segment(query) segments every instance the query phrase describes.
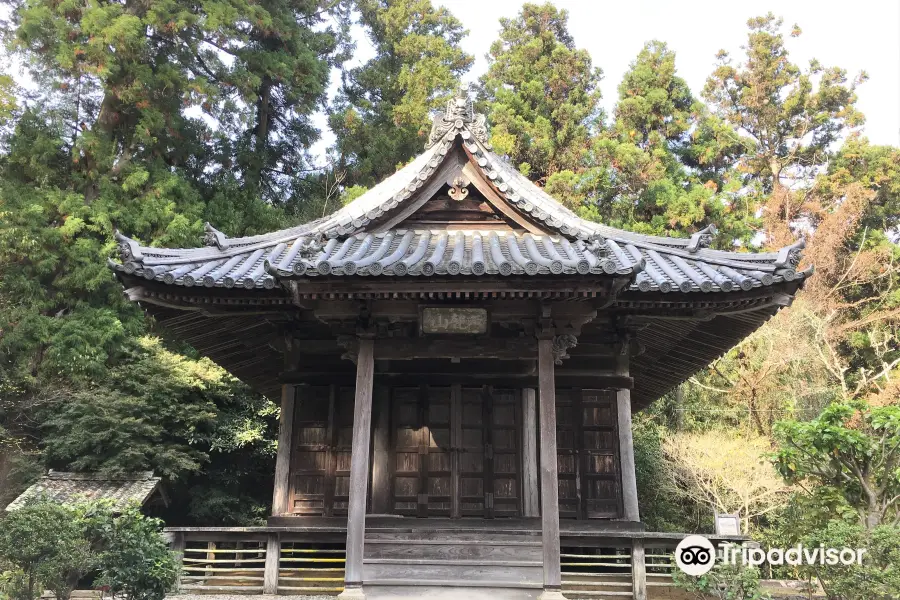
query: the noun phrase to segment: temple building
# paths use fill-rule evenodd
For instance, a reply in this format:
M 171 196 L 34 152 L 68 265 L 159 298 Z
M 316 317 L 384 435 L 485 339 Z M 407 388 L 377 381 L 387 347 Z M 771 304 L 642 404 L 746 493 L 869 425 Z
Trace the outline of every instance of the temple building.
M 423 154 L 331 216 L 288 229 L 250 237 L 230 238 L 208 225 L 204 248 L 156 249 L 119 235 L 121 262 L 110 262 L 131 300 L 138 302 L 165 328 L 263 394 L 280 399 L 281 413 L 272 513 L 268 527 L 223 532 L 220 544 L 240 538 L 260 542 L 258 592 L 297 593 L 312 579 L 286 557 L 304 542 L 311 548 L 337 547 L 343 559 L 342 598 L 418 596 L 423 587 L 466 590 L 466 597 L 570 597 L 562 577 L 561 548 L 626 548 L 627 568 L 619 595 L 647 599 L 644 539 L 650 539 L 640 522 L 631 416 L 716 359 L 789 304 L 811 271 L 797 271 L 803 241 L 776 252 L 759 254 L 711 250 L 712 224 L 687 239 L 642 235 L 586 221 L 562 205 L 490 148 L 485 116 L 475 113 L 467 93 L 459 92 L 436 117 Z M 205 571 L 185 569 L 184 588 L 225 587 L 208 562 Z M 185 529 L 179 547 L 200 535 L 198 529 Z

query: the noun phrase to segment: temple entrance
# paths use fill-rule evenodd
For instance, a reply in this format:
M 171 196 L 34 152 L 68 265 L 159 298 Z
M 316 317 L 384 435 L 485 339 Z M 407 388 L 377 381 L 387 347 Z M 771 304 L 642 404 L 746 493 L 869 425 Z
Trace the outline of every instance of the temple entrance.
M 394 514 L 419 517 L 515 517 L 521 515 L 521 403 L 519 390 L 492 387 L 432 386 L 391 388 L 391 507 Z

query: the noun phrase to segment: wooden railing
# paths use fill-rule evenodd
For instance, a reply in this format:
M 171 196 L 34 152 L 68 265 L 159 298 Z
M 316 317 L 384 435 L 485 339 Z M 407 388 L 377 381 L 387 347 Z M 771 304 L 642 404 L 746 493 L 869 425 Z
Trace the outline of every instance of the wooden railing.
M 203 593 L 229 592 L 236 593 L 336 595 L 343 590 L 345 559 L 345 529 L 338 527 L 294 528 L 256 527 L 252 528 L 170 528 L 166 530 L 173 549 L 178 552 L 182 562 L 179 589 L 186 592 Z M 563 535 L 561 557 L 563 592 L 568 599 L 624 598 L 647 600 L 648 588 L 671 587 L 675 547 L 686 535 L 642 532 L 622 532 L 597 535 Z M 717 546 L 727 541 L 737 542 L 743 539 L 711 536 L 710 540 Z
M 180 591 L 197 593 L 300 594 L 335 595 L 343 591 L 345 556 L 344 531 L 340 529 L 309 532 L 272 528 L 259 527 L 255 528 L 170 528 L 165 531 L 173 549 L 177 551 L 181 562 L 181 574 L 178 585 Z
M 647 600 L 648 596 L 658 596 L 648 588 L 672 588 L 672 574 L 676 568 L 674 554 L 676 546 L 688 534 L 675 534 L 640 532 L 610 534 L 602 539 L 590 538 L 580 540 L 575 537 L 563 538 L 561 556 L 563 594 L 570 600 L 592 600 L 598 598 L 626 598 L 636 600 Z M 744 537 L 708 536 L 716 548 L 726 542 L 738 543 L 744 541 Z

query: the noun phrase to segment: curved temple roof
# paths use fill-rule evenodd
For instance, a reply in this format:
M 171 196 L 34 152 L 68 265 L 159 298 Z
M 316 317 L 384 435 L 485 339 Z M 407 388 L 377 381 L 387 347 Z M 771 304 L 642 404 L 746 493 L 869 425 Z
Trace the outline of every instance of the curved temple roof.
M 285 351 L 277 341 L 296 329 L 306 345 L 316 349 L 316 363 L 332 381 L 332 369 L 345 369 L 344 351 L 326 321 L 343 310 L 334 300 L 385 299 L 479 299 L 492 307 L 494 299 L 591 298 L 609 314 L 590 323 L 570 357 L 557 373 L 592 373 L 598 359 L 588 354 L 623 333 L 617 327 L 626 320 L 636 349 L 629 369 L 634 381 L 633 407 L 641 408 L 693 374 L 755 330 L 789 301 L 812 269 L 797 271 L 804 240 L 775 252 L 752 254 L 709 249 L 716 228 L 711 225 L 685 240 L 638 234 L 583 220 L 521 174 L 489 146 L 484 116 L 475 114 L 467 95 L 458 95 L 436 117 L 424 153 L 330 217 L 258 236 L 231 238 L 207 224 L 204 247 L 185 249 L 151 248 L 118 234 L 121 262 L 109 261 L 134 301 L 142 301 L 162 325 L 261 392 L 277 398 Z
M 426 152 L 354 201 L 328 217 L 277 232 L 231 239 L 207 224 L 204 249 L 166 249 L 146 247 L 119 234 L 121 263 L 109 263 L 114 270 L 170 285 L 187 287 L 273 289 L 279 279 L 331 276 L 449 276 L 518 275 L 632 274 L 631 291 L 726 292 L 744 290 L 802 279 L 810 272 L 796 272 L 804 240 L 775 253 L 740 253 L 708 249 L 716 228 L 712 225 L 686 239 L 642 235 L 587 221 L 563 206 L 490 149 L 483 117 L 471 112 L 471 102 L 458 96 L 436 119 Z M 384 221 L 401 221 L 417 208 L 416 192 L 436 176 L 456 143 L 462 145 L 479 172 L 506 201 L 528 219 L 541 225 L 550 234 L 468 230 L 384 229 Z

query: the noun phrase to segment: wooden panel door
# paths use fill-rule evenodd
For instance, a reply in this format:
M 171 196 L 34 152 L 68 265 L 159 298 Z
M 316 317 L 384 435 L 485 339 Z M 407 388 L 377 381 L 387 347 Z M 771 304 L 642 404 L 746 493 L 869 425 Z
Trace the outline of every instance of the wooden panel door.
M 292 496 L 292 513 L 300 515 L 324 515 L 326 510 L 326 484 L 330 452 L 331 426 L 333 410 L 332 394 L 333 390 L 330 386 L 300 387 L 295 405 L 294 424 L 290 472 Z
M 485 429 L 484 425 L 485 401 L 485 393 L 483 387 L 463 387 L 461 391 L 460 421 L 458 439 L 454 444 L 458 452 L 458 469 L 460 517 L 483 517 L 486 511 L 485 482 Z
M 329 480 L 333 480 L 333 498 L 331 515 L 346 515 L 348 511 L 349 501 L 351 457 L 355 398 L 355 387 L 341 387 L 337 389 L 333 422 L 333 434 L 331 448 L 331 463 L 330 468 L 334 471 L 329 473 Z
M 422 398 L 425 402 L 423 431 L 425 436 L 426 453 L 425 470 L 423 474 L 424 488 L 418 507 L 420 516 L 451 516 L 451 496 L 452 464 L 451 457 L 453 450 L 451 442 L 451 388 L 447 386 L 438 387 L 429 386 L 424 389 Z
M 333 386 L 303 386 L 299 390 L 295 408 L 291 466 L 290 470 L 293 513 L 300 515 L 333 516 L 347 513 L 353 420 L 354 388 Z
M 420 429 L 420 388 L 392 388 L 391 393 L 391 417 L 393 462 L 392 483 L 392 512 L 399 515 L 416 516 L 418 509 L 418 497 L 421 487 L 420 451 L 423 445 Z
M 485 421 L 488 426 L 487 452 L 489 460 L 486 469 L 486 476 L 492 478 L 488 489 L 489 506 L 486 517 L 515 517 L 521 515 L 521 486 L 520 482 L 521 446 L 521 410 L 520 389 L 489 389 L 490 398 L 489 407 L 489 414 Z
M 616 395 L 614 391 L 606 390 L 581 390 L 582 449 L 583 481 L 582 487 L 583 497 L 582 504 L 585 518 L 618 518 L 620 511 L 621 489 L 621 480 L 619 476 Z
M 493 390 L 489 387 L 423 386 L 419 388 L 395 388 L 392 392 L 392 444 L 394 468 L 392 490 L 393 512 L 401 515 L 465 517 L 517 516 L 521 514 L 520 465 L 521 458 L 520 403 L 518 390 Z
M 621 496 L 618 457 L 618 434 L 616 426 L 615 393 L 608 390 L 585 390 L 577 389 L 556 389 L 557 415 L 557 446 L 560 517 L 581 519 L 590 518 L 618 518 L 621 511 Z

